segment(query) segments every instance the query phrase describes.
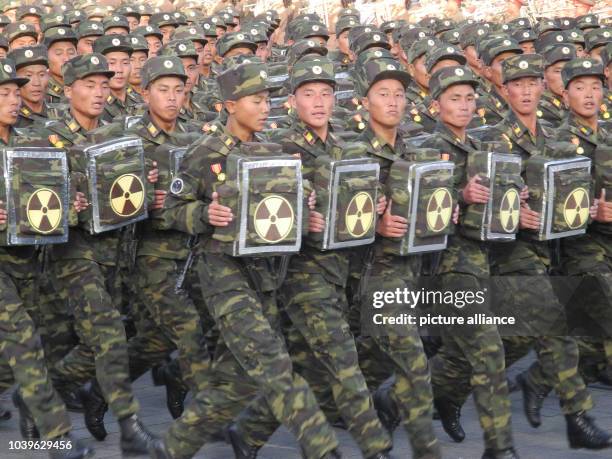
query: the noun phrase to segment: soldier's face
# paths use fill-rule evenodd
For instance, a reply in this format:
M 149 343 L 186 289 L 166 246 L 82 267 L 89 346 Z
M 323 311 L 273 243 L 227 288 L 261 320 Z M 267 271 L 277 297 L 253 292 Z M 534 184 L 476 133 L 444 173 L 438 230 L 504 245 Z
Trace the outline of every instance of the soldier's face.
M 184 64 L 185 71 L 188 77 L 187 81 L 185 85 L 185 92 L 187 93 L 191 91 L 197 84 L 199 76 L 199 68 L 195 59 L 191 58 L 182 58 L 183 66 Z
M 216 27 L 215 31 L 216 29 L 217 38 L 219 38 L 225 34 L 226 33 L 226 29 L 222 27 Z
M 175 30 L 175 27 L 171 25 L 166 25 L 160 27 L 163 37 L 162 41 L 164 45 L 165 44 L 169 41 L 170 41 L 171 37 Z
M 255 54 L 262 59 L 262 61 L 266 62 L 270 53 L 269 47 L 267 42 L 261 42 L 263 43 L 258 43 L 258 47 Z
M 17 120 L 19 110 L 21 106 L 20 88 L 14 83 L 7 83 L 0 86 L 0 125 L 9 126 L 15 124 Z
M 601 54 L 605 48 L 605 46 L 597 46 L 599 47 L 593 49 L 588 53 L 590 58 L 597 60 L 602 63 L 602 59 Z
M 23 47 L 30 46 L 35 46 L 37 42 L 35 38 L 31 36 L 22 36 L 17 38 L 10 42 L 9 47 L 10 50 L 18 49 Z
M 464 50 L 464 54 L 466 57 L 468 65 L 475 71 L 478 73 L 481 71 L 482 66 L 482 62 L 479 58 L 475 46 L 467 46 Z
M 162 46 L 162 41 L 156 36 L 147 36 L 145 38 L 148 44 L 149 48 L 149 57 L 153 57 L 157 56 L 159 50 Z
M 580 58 L 584 58 L 588 56 L 588 52 L 587 54 L 586 52 L 583 45 L 581 44 L 575 44 L 577 57 Z
M 495 57 L 492 62 L 490 67 L 487 67 L 486 66 L 484 76 L 496 86 L 500 87 L 503 83 L 502 66 L 503 61 L 512 56 L 516 54 L 515 52 L 504 52 Z
M 465 84 L 458 84 L 449 87 L 446 91 L 443 92 L 437 100 L 433 102 L 433 106 L 440 114 L 441 122 L 459 129 L 464 129 L 468 126 L 472 119 L 476 110 L 476 101 L 475 90 L 471 85 Z
M 41 19 L 36 16 L 35 16 L 27 15 L 29 16 L 25 16 L 22 18 L 22 22 L 28 23 L 33 25 L 38 33 L 42 32 L 41 31 L 40 24 L 40 20 Z
M 584 76 L 573 79 L 563 94 L 565 102 L 570 108 L 572 112 L 583 118 L 588 119 L 597 118 L 599 113 L 599 108 L 603 99 L 603 84 L 599 78 L 592 76 Z
M 242 55 L 253 55 L 253 51 L 249 48 L 239 47 L 235 47 L 226 52 L 226 54 L 222 57 L 225 59 L 233 56 Z
M 320 128 L 327 125 L 332 114 L 335 101 L 333 87 L 329 84 L 321 82 L 312 82 L 301 85 L 289 98 L 289 102 L 299 118 L 306 124 L 314 128 Z
M 456 61 L 452 59 L 443 59 L 435 64 L 428 73 L 429 73 L 429 76 L 433 75 L 435 72 L 443 68 L 450 67 L 455 67 L 460 64 Z
M 186 91 L 185 85 L 182 80 L 176 77 L 162 77 L 152 82 L 148 89 L 143 91 L 143 97 L 148 106 L 149 111 L 153 117 L 157 117 L 167 123 L 173 123 L 176 119 L 184 102 Z
M 523 51 L 524 54 L 534 54 L 536 53 L 535 46 L 533 41 L 527 41 L 529 42 L 524 42 L 519 44 L 519 46 Z
M 375 125 L 381 125 L 387 128 L 394 128 L 399 125 L 404 115 L 406 107 L 406 101 L 405 90 L 403 86 L 399 81 L 392 79 L 387 79 L 376 82 L 369 90 L 367 96 L 363 101 L 364 107 L 369 113 L 371 122 Z
M 49 47 L 48 53 L 49 69 L 52 75 L 59 77 L 62 75 L 61 70 L 62 65 L 73 57 L 77 55 L 76 46 L 70 42 L 55 42 Z
M 202 61 L 202 57 L 204 53 L 204 47 L 201 42 L 197 42 L 195 41 L 193 42 L 195 50 L 198 55 L 198 63 L 199 65 Z
M 211 65 L 216 54 L 216 37 L 206 37 L 209 41 L 204 47 L 201 64 L 207 66 Z
M 37 64 L 35 65 L 28 65 L 17 70 L 17 76 L 28 78 L 30 81 L 21 88 L 21 97 L 27 102 L 34 104 L 39 104 L 44 99 L 49 79 L 49 75 L 48 68 L 44 65 Z
M 130 27 L 130 32 L 139 26 L 139 21 L 136 17 L 132 16 L 128 16 L 127 19 L 128 23 Z
M 78 40 L 77 45 L 77 52 L 79 55 L 88 54 L 93 52 L 93 46 L 97 37 L 95 36 L 90 36 L 88 37 L 84 37 Z
M 310 40 L 316 41 L 314 42 L 320 46 L 321 46 L 325 47 L 327 43 L 327 38 L 325 37 L 319 36 L 316 36 L 312 37 L 306 37 Z
M 6 58 L 7 54 L 7 50 L 3 48 L 0 48 L 0 59 L 2 59 Z
M 425 64 L 425 54 L 416 59 L 408 66 L 409 72 L 414 79 L 421 87 L 428 88 L 429 84 L 429 76 Z
M 561 73 L 564 66 L 566 62 L 562 61 L 554 64 L 546 68 L 544 74 L 546 87 L 554 94 L 558 96 L 562 96 L 564 88 Z
M 263 91 L 253 95 L 243 97 L 235 101 L 226 101 L 225 106 L 228 112 L 235 122 L 245 130 L 252 133 L 263 130 L 265 123 L 270 112 L 269 91 Z
M 115 74 L 110 81 L 110 87 L 114 90 L 120 90 L 127 87 L 129 75 L 130 75 L 131 69 L 130 55 L 124 52 L 114 51 L 106 54 L 105 56 L 108 62 L 109 68 L 110 70 L 115 72 Z
M 141 82 L 141 76 L 140 72 L 147 60 L 147 53 L 143 51 L 137 51 L 132 54 L 130 59 L 131 63 L 131 70 L 129 79 L 129 83 L 134 85 L 139 86 Z
M 349 30 L 346 30 L 337 36 L 337 40 L 338 48 L 341 52 L 345 54 L 349 54 L 349 50 L 350 51 L 348 38 Z
M 607 79 L 607 87 L 612 90 L 612 62 L 610 62 L 604 71 L 606 79 Z
M 64 91 L 66 96 L 70 101 L 71 109 L 90 119 L 94 119 L 100 116 L 104 109 L 106 101 L 110 94 L 110 89 L 109 78 L 104 75 L 92 75 L 75 81 L 71 86 L 65 86 Z
M 503 85 L 502 90 L 503 94 L 507 100 L 512 109 L 517 113 L 524 116 L 528 116 L 533 115 L 536 111 L 544 88 L 542 79 L 535 77 L 525 77 L 510 81 Z
M 129 31 L 126 29 L 122 27 L 111 27 L 105 31 L 105 35 L 128 35 Z

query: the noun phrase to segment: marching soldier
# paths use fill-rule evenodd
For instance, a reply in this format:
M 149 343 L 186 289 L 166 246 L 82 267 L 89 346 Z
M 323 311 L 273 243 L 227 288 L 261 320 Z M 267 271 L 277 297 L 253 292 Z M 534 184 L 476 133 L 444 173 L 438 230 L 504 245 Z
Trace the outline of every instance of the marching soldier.
M 102 26 L 99 22 L 93 21 L 81 21 L 75 29 L 77 40 L 77 53 L 81 55 L 84 54 L 92 53 L 94 42 L 100 37 L 104 35 L 104 31 Z
M 130 58 L 131 68 L 129 79 L 128 81 L 129 85 L 128 90 L 130 89 L 135 92 L 141 95 L 142 91 L 141 83 L 142 83 L 141 71 L 144 65 L 148 61 L 149 47 L 147 41 L 142 35 L 133 34 L 129 35 L 130 44 L 133 50 L 132 54 Z
M 36 46 L 38 39 L 38 33 L 33 25 L 22 22 L 12 23 L 7 26 L 3 32 L 7 38 L 9 45 L 9 50 L 17 49 L 17 48 L 25 46 Z
M 540 102 L 538 115 L 541 114 L 540 118 L 550 123 L 551 127 L 556 128 L 565 120 L 567 113 L 563 99 L 563 84 L 561 76 L 562 70 L 566 63 L 577 57 L 575 47 L 571 45 L 563 43 L 549 47 L 543 54 L 545 66 L 544 75 L 546 89 L 543 94 Z
M 50 76 L 47 89 L 47 102 L 55 104 L 65 102 L 63 87 L 64 86 L 62 70 L 62 66 L 69 60 L 77 55 L 76 47 L 77 39 L 72 29 L 68 27 L 53 27 L 45 32 L 43 38 L 43 43 L 46 47 L 48 51 L 49 72 Z

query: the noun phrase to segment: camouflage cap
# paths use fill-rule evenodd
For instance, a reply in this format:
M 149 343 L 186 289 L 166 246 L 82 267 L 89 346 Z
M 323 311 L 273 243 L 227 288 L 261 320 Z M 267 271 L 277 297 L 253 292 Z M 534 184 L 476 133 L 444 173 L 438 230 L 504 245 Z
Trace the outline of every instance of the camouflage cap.
M 154 36 L 160 39 L 161 40 L 163 39 L 163 35 L 161 31 L 157 26 L 152 25 L 149 25 L 145 26 L 140 26 L 134 29 L 133 32 L 134 33 L 141 35 L 145 37 L 150 36 Z
M 8 39 L 9 43 L 18 38 L 24 36 L 30 36 L 36 39 L 38 38 L 38 33 L 34 25 L 29 23 L 21 22 L 14 22 L 16 23 L 11 23 L 6 26 L 3 33 Z
M 511 35 L 512 37 L 518 44 L 532 41 L 535 42 L 538 37 L 535 32 L 531 29 L 522 29 L 514 31 Z M 547 34 L 544 38 L 548 37 Z
M 600 27 L 598 16 L 594 14 L 589 14 L 576 17 L 576 25 L 579 29 L 583 30 L 591 28 L 596 28 Z
M 107 59 L 103 55 L 96 53 L 92 53 L 90 54 L 80 55 L 73 58 L 66 62 L 62 67 L 62 72 L 65 86 L 70 86 L 77 80 L 93 75 L 105 75 L 110 79 L 114 75 L 114 71 L 109 70 Z
M 125 16 L 118 14 L 114 14 L 104 18 L 102 22 L 105 31 L 111 28 L 119 27 L 124 29 L 129 32 L 130 28 L 128 20 Z
M 369 48 L 363 52 L 358 56 L 355 64 L 355 68 L 360 68 L 371 59 L 382 59 L 380 58 L 389 59 L 395 59 L 388 49 L 381 48 Z
M 538 54 L 523 54 L 525 55 L 512 56 L 502 62 L 502 76 L 504 84 L 517 79 L 527 77 L 543 77 L 544 63 L 542 56 Z
M 172 26 L 176 27 L 179 25 L 175 17 L 170 13 L 155 13 L 151 15 L 149 20 L 149 24 L 159 27 L 168 26 Z
M 363 33 L 367 33 L 375 31 L 383 34 L 382 30 L 381 30 L 375 26 L 371 25 L 357 25 L 350 29 L 348 36 L 349 45 L 355 41 L 359 35 Z
M 319 45 L 319 43 L 313 40 L 306 39 L 304 40 L 300 40 L 296 42 L 291 46 L 287 52 L 287 62 L 288 66 L 292 65 L 303 56 L 309 54 L 316 54 L 322 56 L 326 56 L 328 53 L 328 49 L 325 47 Z
M 403 28 L 401 37 L 399 41 L 400 46 L 405 53 L 408 54 L 410 48 L 414 42 L 428 38 L 436 39 L 434 38 L 429 30 L 421 27 L 415 27 L 411 29 Z
M 0 27 L 4 27 L 7 25 L 11 23 L 11 21 L 9 17 L 3 14 L 0 14 Z
M 141 4 L 136 6 L 142 18 L 142 16 L 149 16 L 149 17 L 154 13 L 153 8 L 149 5 L 145 4 Z
M 360 17 L 360 13 L 358 9 L 354 8 L 342 8 L 338 13 L 338 17 L 351 16 L 357 17 L 359 19 Z
M 556 18 L 543 18 L 536 25 L 535 29 L 539 37 L 545 33 L 552 31 L 558 31 L 563 30 L 559 22 Z
M 253 42 L 258 43 L 267 42 L 268 40 L 267 26 L 262 23 L 250 23 L 241 25 L 241 30 L 244 34 L 245 31 L 250 37 Z
M 12 50 L 7 57 L 13 61 L 15 65 L 15 70 L 31 65 L 44 65 L 48 67 L 47 47 L 41 45 L 34 46 L 28 46 Z
M 141 13 L 138 9 L 128 5 L 125 5 L 121 6 L 115 10 L 116 14 L 121 15 L 126 17 L 130 16 L 139 19 L 141 18 Z
M 235 55 L 223 60 L 222 65 L 222 71 L 236 66 L 245 63 L 255 63 L 264 64 L 263 60 L 257 56 L 253 55 L 247 55 L 241 54 L 239 55 Z M 271 72 L 269 70 L 269 76 L 271 76 Z M 270 66 L 267 67 L 270 69 Z M 286 72 L 286 66 L 285 69 Z
M 545 68 L 546 68 L 559 62 L 574 60 L 577 56 L 576 51 L 576 47 L 572 44 L 565 43 L 550 46 L 542 53 L 544 60 Z
M 250 36 L 241 31 L 239 32 L 234 32 L 226 33 L 217 40 L 216 46 L 218 55 L 222 57 L 230 50 L 236 48 L 245 48 L 249 49 L 254 53 L 257 49 L 257 44 L 253 42 Z
M 215 23 L 212 22 L 212 18 L 207 18 L 202 21 L 201 24 L 204 34 L 204 36 L 213 37 L 217 37 L 216 27 L 217 27 Z
M 160 49 L 159 56 L 177 56 L 181 58 L 192 58 L 196 60 L 199 58 L 192 40 L 171 40 Z
M 426 54 L 425 65 L 428 72 L 438 63 L 443 60 L 454 60 L 460 65 L 465 65 L 467 61 L 462 51 L 457 47 L 447 43 L 443 43 L 438 46 L 430 49 Z
M 131 55 L 133 51 L 131 44 L 127 36 L 123 35 L 104 35 L 99 38 L 95 41 L 93 46 L 94 52 L 99 53 L 105 55 L 111 52 L 124 52 Z
M 400 63 L 396 59 L 390 58 L 376 58 L 370 59 L 366 62 L 357 70 L 356 83 L 356 89 L 360 96 L 365 97 L 372 86 L 379 81 L 390 79 L 399 81 L 405 89 L 411 81 L 410 75 L 407 72 L 403 71 Z
M 49 29 L 43 34 L 43 38 L 42 43 L 49 49 L 54 43 L 59 42 L 71 42 L 76 45 L 78 40 L 72 28 L 64 26 L 58 27 L 53 27 Z
M 76 35 L 79 40 L 84 37 L 97 36 L 101 36 L 105 34 L 103 28 L 99 22 L 95 21 L 86 20 L 79 23 L 76 29 Z
M 5 49 L 7 52 L 9 48 L 9 44 L 7 39 L 4 35 L 0 35 L 0 48 Z
M 536 51 L 539 53 L 543 53 L 550 47 L 554 45 L 563 44 L 568 44 L 573 42 L 569 38 L 569 33 L 566 31 L 555 31 L 538 38 L 535 44 Z
M 576 78 L 584 76 L 594 76 L 600 78 L 603 84 L 605 81 L 604 68 L 602 63 L 597 60 L 588 58 L 579 58 L 568 62 L 563 68 L 561 74 L 564 86 L 567 89 L 571 81 Z
M 350 43 L 350 47 L 354 54 L 358 55 L 367 49 L 374 47 L 378 48 L 391 49 L 391 46 L 388 41 L 386 34 L 378 31 L 374 31 L 370 32 L 365 32 L 359 35 L 354 41 Z
M 560 25 L 563 30 L 568 30 L 573 29 L 577 27 L 577 23 L 575 19 L 576 18 L 568 17 L 561 17 L 559 18 L 558 18 Z
M 459 45 L 460 37 L 460 33 L 458 29 L 454 29 L 443 32 L 439 36 L 441 41 L 445 43 L 448 43 L 454 45 Z
M 470 46 L 476 46 L 477 42 L 487 36 L 489 32 L 489 28 L 486 27 L 482 24 L 476 23 L 474 24 L 469 24 L 465 26 L 460 29 L 460 36 L 459 45 L 464 49 Z
M 233 16 L 226 12 L 220 11 L 222 12 L 218 12 L 218 16 L 220 16 L 225 24 L 227 25 L 225 26 L 232 26 L 236 24 L 235 19 Z
M 438 39 L 434 37 L 430 37 L 421 39 L 414 42 L 409 49 L 407 53 L 408 62 L 412 63 L 418 58 L 426 54 L 429 50 L 442 45 L 442 42 Z
M 585 49 L 589 52 L 596 48 L 600 46 L 604 46 L 608 43 L 612 41 L 612 29 L 606 28 L 597 28 L 587 31 L 585 34 Z
M 522 49 L 515 40 L 508 36 L 502 36 L 489 39 L 482 42 L 482 48 L 480 57 L 485 66 L 490 66 L 495 58 L 505 52 L 514 52 L 518 54 L 522 54 Z
M 612 63 L 612 43 L 608 43 L 605 48 L 602 52 L 600 56 L 601 56 L 604 67 L 606 67 Z
M 49 28 L 61 26 L 70 27 L 71 25 L 69 20 L 67 16 L 63 14 L 55 14 L 46 14 L 41 17 L 40 22 L 40 27 L 42 32 L 46 32 Z
M 210 17 L 209 20 L 212 25 L 213 28 L 219 27 L 224 29 L 225 31 L 227 28 L 227 26 L 222 16 L 221 16 L 217 14 Z
M 9 10 L 18 9 L 21 5 L 21 1 L 19 0 L 6 0 L 2 5 L 1 3 L 0 9 L 4 12 L 11 11 Z
M 571 43 L 583 45 L 584 47 L 585 41 L 584 32 L 580 29 L 571 29 L 564 32 L 567 34 L 568 41 L 569 39 Z
M 148 53 L 149 49 L 148 42 L 144 36 L 133 33 L 128 35 L 129 42 L 134 52 L 143 52 Z
M 452 29 L 455 28 L 455 22 L 449 19 L 444 19 L 442 20 L 436 21 L 433 28 L 435 36 L 441 33 Z
M 16 18 L 18 20 L 20 20 L 27 16 L 34 16 L 40 18 L 43 14 L 42 9 L 34 5 L 23 5 L 17 9 Z
M 188 25 L 188 21 L 186 16 L 181 12 L 177 11 L 176 11 L 172 13 L 174 17 L 177 26 L 186 25 Z
M 294 93 L 302 85 L 309 82 L 323 82 L 335 87 L 335 78 L 334 63 L 326 57 L 321 56 L 316 58 L 302 59 L 298 60 L 293 66 L 289 78 L 291 92 Z
M 204 31 L 201 26 L 194 24 L 187 26 L 182 26 L 178 27 L 172 37 L 174 39 L 180 40 L 183 39 L 188 39 L 193 42 L 197 42 L 205 45 L 209 41 L 205 38 Z
M 531 23 L 529 19 L 525 17 L 520 17 L 514 19 L 509 22 L 508 23 L 508 24 L 512 30 L 513 29 L 517 30 L 522 29 L 531 28 Z
M 295 17 L 294 20 L 298 21 L 317 22 L 321 23 L 321 17 L 316 13 L 306 13 L 304 14 L 300 14 Z
M 280 88 L 268 82 L 268 73 L 266 65 L 261 63 L 243 63 L 226 70 L 216 77 L 219 85 L 221 95 L 223 100 L 235 100 L 264 91 L 272 91 Z
M 380 26 L 380 29 L 385 33 L 390 33 L 397 28 L 401 27 L 403 23 L 403 21 L 397 20 L 389 20 L 391 21 L 387 21 L 383 22 Z
M 199 21 L 203 19 L 203 15 L 201 12 L 192 10 L 185 10 L 184 13 L 189 25 L 195 24 L 199 22 Z
M 103 19 L 103 18 L 107 17 L 108 13 L 108 11 L 104 8 L 100 6 L 96 6 L 92 5 L 91 6 L 86 8 L 87 16 L 88 19 L 99 18 Z
M 318 36 L 316 37 L 323 37 L 328 40 L 329 36 L 329 32 L 326 25 L 322 23 L 318 22 L 308 22 L 304 21 L 298 25 L 295 30 L 293 35 L 295 40 Z
M 147 88 L 156 80 L 163 77 L 177 77 L 184 82 L 188 79 L 181 59 L 177 56 L 157 56 L 147 60 L 141 71 L 141 76 L 142 80 L 141 85 L 143 88 Z
M 463 84 L 468 84 L 477 89 L 479 83 L 477 78 L 469 67 L 465 66 L 458 66 L 454 67 L 445 67 L 433 73 L 429 81 L 429 86 L 430 94 L 433 99 L 438 99 L 439 97 L 445 90 L 454 85 Z
M 359 19 L 355 16 L 342 16 L 344 17 L 339 17 L 335 25 L 335 34 L 338 35 L 347 30 L 349 30 L 358 25 L 360 25 Z
M 28 84 L 29 79 L 25 78 L 19 78 L 16 73 L 15 64 L 11 59 L 0 59 L 0 85 L 10 83 L 14 83 L 18 86 L 21 87 Z

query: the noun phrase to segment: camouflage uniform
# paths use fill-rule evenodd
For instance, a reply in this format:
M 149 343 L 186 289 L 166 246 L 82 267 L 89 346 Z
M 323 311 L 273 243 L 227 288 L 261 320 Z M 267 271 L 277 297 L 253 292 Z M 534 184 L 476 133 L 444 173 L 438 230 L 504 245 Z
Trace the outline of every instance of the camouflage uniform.
M 76 47 L 77 39 L 72 27 L 60 26 L 58 27 L 52 27 L 44 32 L 42 43 L 49 49 L 53 43 L 65 41 L 73 43 Z M 66 100 L 63 89 L 64 84 L 58 81 L 50 74 L 47 90 L 47 102 L 55 104 L 67 102 Z
M 538 109 L 538 117 L 548 122 L 552 127 L 557 128 L 565 119 L 568 113 L 562 97 L 552 93 L 548 88 L 542 95 Z M 563 43 L 564 44 L 554 45 L 548 48 L 543 54 L 546 68 L 560 62 L 569 61 L 576 58 L 576 51 L 574 46 Z
M 214 190 L 224 182 L 225 157 L 240 144 L 240 140 L 224 129 L 218 136 L 206 137 L 191 146 L 180 167 L 180 172 L 171 186 L 171 193 L 167 198 L 164 212 L 165 226 L 194 235 L 199 234 L 202 239 L 196 265 L 208 307 L 221 332 L 207 388 L 197 394 L 182 416 L 170 428 L 165 437 L 166 447 L 173 457 L 192 457 L 209 438 L 211 434 L 230 422 L 258 393 L 265 398 L 275 418 L 286 426 L 297 437 L 307 458 L 319 458 L 337 447 L 337 440 L 304 379 L 293 372 L 290 358 L 277 328 L 278 314 L 275 298 L 277 282 L 272 258 L 235 258 L 222 253 L 220 242 L 209 237 L 213 229 L 208 223 L 207 205 Z M 224 99 L 235 99 L 271 88 L 262 76 L 267 76 L 265 64 L 244 64 L 226 71 L 219 78 Z

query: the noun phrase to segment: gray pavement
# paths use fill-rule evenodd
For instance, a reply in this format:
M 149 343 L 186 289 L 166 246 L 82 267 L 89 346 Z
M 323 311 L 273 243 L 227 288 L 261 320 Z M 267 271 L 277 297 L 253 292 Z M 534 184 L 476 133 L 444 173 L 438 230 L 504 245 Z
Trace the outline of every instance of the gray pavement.
M 565 436 L 565 424 L 556 396 L 547 397 L 543 410 L 543 425 L 537 430 L 529 426 L 522 412 L 521 394 L 516 392 L 511 395 L 515 443 L 522 459 L 612 459 L 612 450 L 594 452 L 569 449 Z M 482 435 L 472 400 L 463 407 L 462 421 L 467 437 L 462 444 L 452 443 L 443 431 L 438 421 L 433 421 L 442 444 L 444 457 L 451 459 L 480 459 L 482 452 Z M 152 431 L 162 434 L 168 427 L 172 419 L 165 408 L 165 392 L 163 387 L 154 387 L 148 374 L 136 381 L 135 390 L 142 407 L 141 418 Z M 109 413 L 106 417 L 106 426 L 109 434 L 105 442 L 95 442 L 84 427 L 81 413 L 71 413 L 76 437 L 91 443 L 96 447 L 96 458 L 111 459 L 122 457 L 118 447 L 119 442 L 118 425 Z M 259 455 L 259 459 L 300 459 L 297 445 L 291 434 L 284 429 L 279 429 Z M 13 418 L 0 424 L 0 459 L 31 459 L 46 458 L 45 454 L 30 452 L 9 452 L 9 440 L 20 440 L 17 422 L 17 414 L 13 408 Z M 592 412 L 601 427 L 612 432 L 612 390 L 596 385 L 590 387 L 596 406 Z M 223 443 L 213 443 L 204 447 L 196 457 L 200 459 L 232 459 L 233 455 L 230 447 Z M 393 459 L 407 459 L 412 457 L 405 433 L 398 428 L 394 437 Z M 342 446 L 343 457 L 347 459 L 358 459 L 362 457 L 355 443 L 345 430 L 336 430 Z M 526 358 L 510 369 L 510 377 L 527 366 L 533 358 Z M 9 395 L 5 394 L 3 398 L 6 407 L 10 406 Z

